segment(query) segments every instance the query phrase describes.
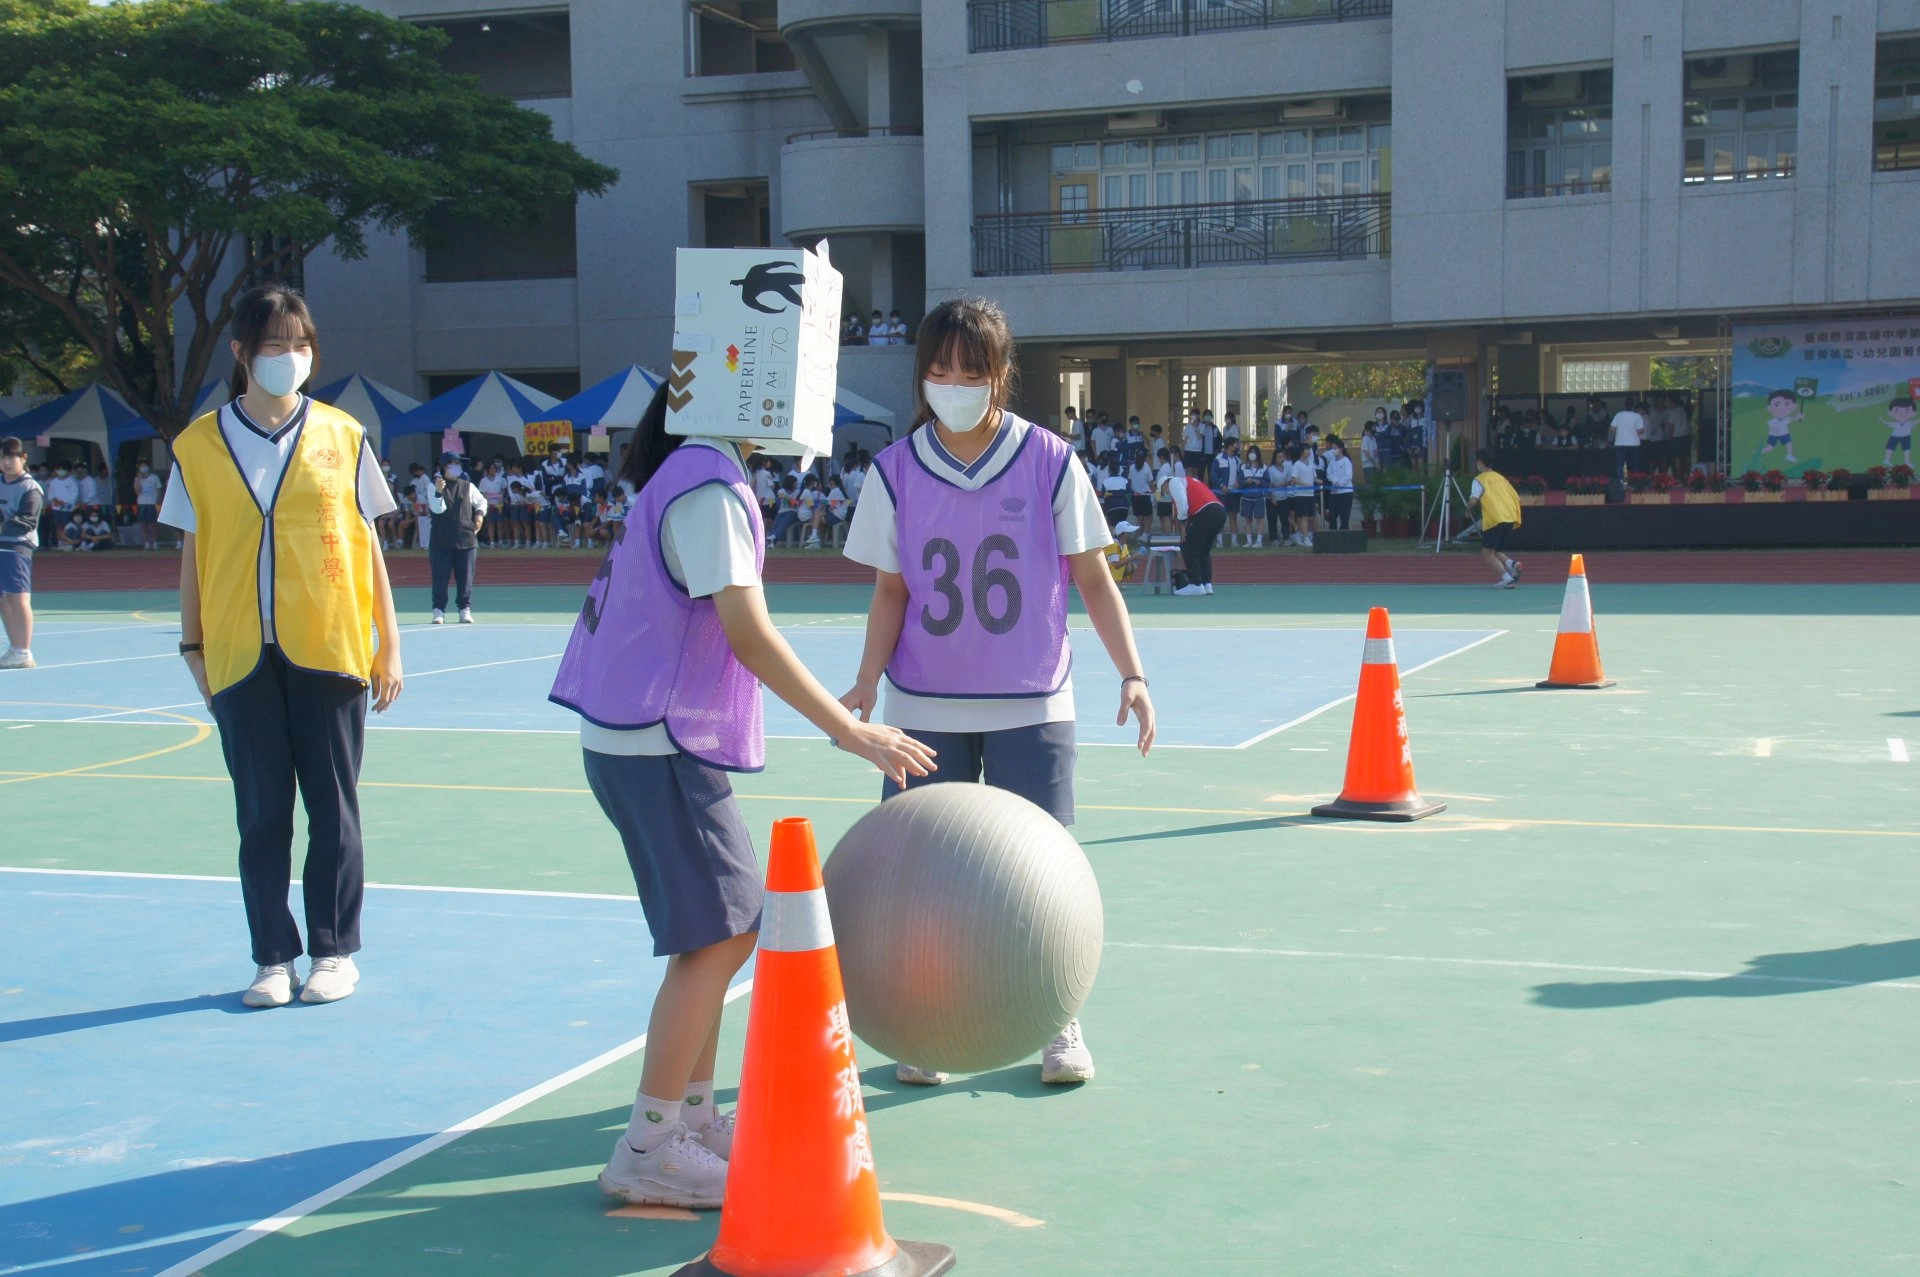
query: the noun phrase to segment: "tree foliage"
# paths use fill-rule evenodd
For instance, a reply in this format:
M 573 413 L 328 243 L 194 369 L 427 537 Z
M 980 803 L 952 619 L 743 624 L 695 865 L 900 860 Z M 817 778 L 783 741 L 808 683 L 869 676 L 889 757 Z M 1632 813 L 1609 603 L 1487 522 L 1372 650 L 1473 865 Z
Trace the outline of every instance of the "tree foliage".
M 1718 362 L 1713 356 L 1657 356 L 1651 360 L 1651 390 L 1700 390 L 1715 384 L 1718 377 Z
M 1314 395 L 1330 399 L 1414 399 L 1424 396 L 1426 363 L 1419 360 L 1317 364 L 1312 366 Z
M 476 79 L 448 74 L 439 62 L 443 34 L 330 0 L 123 0 L 101 7 L 79 0 L 0 0 L 0 289 L 0 351 L 57 321 L 96 361 L 103 378 L 169 438 L 181 429 L 246 286 L 287 275 L 323 243 L 347 259 L 363 255 L 369 228 L 425 241 L 435 211 L 503 224 L 532 224 L 558 204 L 607 189 L 619 174 L 553 139 L 548 118 L 483 90 Z

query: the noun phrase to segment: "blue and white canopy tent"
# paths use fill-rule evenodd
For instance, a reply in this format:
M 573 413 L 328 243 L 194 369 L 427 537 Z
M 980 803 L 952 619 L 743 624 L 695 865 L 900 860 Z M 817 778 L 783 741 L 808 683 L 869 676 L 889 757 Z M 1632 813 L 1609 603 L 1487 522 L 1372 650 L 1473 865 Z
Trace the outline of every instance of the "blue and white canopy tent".
M 365 429 L 377 455 L 382 453 L 389 426 L 407 412 L 422 406 L 421 402 L 382 383 L 359 374 L 354 374 L 311 392 L 314 399 L 337 408 L 355 418 Z
M 158 437 L 158 432 L 144 417 L 135 417 L 109 429 L 109 455 L 117 464 L 120 448 L 126 443 Z M 189 416 L 191 420 L 225 405 L 230 400 L 229 385 L 226 380 L 216 380 L 204 384 L 196 396 Z
M 560 400 L 494 370 L 479 376 L 395 418 L 384 428 L 384 441 L 390 453 L 396 440 L 421 435 L 444 436 L 449 430 L 464 436 L 490 433 L 511 441 L 511 450 L 517 455 L 524 446 L 523 427 L 527 421 L 540 421 Z M 437 441 L 429 448 L 431 462 L 442 450 Z M 463 441 L 469 453 L 478 449 L 470 439 Z
M 88 465 L 95 466 L 112 461 L 112 432 L 130 422 L 146 425 L 119 394 L 108 387 L 92 384 L 66 394 L 19 415 L 8 422 L 7 433 L 20 437 L 32 450 L 38 437 L 46 436 L 49 440 L 81 445 Z
M 602 428 L 608 439 L 608 465 L 616 464 L 626 439 L 638 424 L 662 381 L 658 375 L 637 365 L 631 365 L 543 412 L 536 420 L 569 421 L 576 432 Z

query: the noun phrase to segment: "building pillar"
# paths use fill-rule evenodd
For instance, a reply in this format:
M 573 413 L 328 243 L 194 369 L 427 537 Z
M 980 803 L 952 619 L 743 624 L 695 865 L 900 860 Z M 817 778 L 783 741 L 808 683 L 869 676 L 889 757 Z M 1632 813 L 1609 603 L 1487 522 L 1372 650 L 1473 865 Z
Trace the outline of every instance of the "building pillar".
M 890 31 L 883 26 L 875 25 L 868 30 L 866 39 L 867 123 L 870 129 L 890 128 L 893 120 L 892 101 L 892 81 Z
M 1125 422 L 1129 399 L 1126 361 L 1122 357 L 1094 358 L 1090 362 L 1091 397 L 1089 406 L 1095 413 L 1106 412 L 1111 420 Z
M 1063 418 L 1064 394 L 1063 380 L 1060 375 L 1060 359 L 1056 348 L 1037 344 L 1023 343 L 1016 347 L 1019 384 L 1013 399 L 1012 408 L 1016 415 L 1057 431 Z

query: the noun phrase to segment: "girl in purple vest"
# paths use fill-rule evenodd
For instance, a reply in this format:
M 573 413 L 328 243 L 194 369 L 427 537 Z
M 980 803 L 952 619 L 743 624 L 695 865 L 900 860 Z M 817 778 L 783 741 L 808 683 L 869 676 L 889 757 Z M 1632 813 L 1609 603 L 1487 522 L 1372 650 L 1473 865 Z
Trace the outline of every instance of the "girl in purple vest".
M 768 687 L 846 750 L 875 764 L 896 785 L 926 775 L 933 765 L 933 751 L 891 727 L 864 724 L 834 700 L 801 664 L 768 617 L 760 579 L 766 536 L 746 465 L 752 444 L 668 436 L 664 383 L 640 423 L 618 476 L 637 494 L 589 591 L 550 697 L 580 714 L 585 769 L 591 790 L 622 838 L 658 955 L 669 956 L 666 974 L 653 1004 L 641 1080 L 629 1123 L 599 1181 L 604 1191 L 633 1203 L 716 1209 L 721 1204 L 732 1141 L 732 1118 L 713 1113 L 712 1088 L 723 1000 L 731 980 L 755 947 L 763 892 L 755 855 L 726 773 L 761 770 L 764 760 L 761 685 Z
M 881 675 L 888 681 L 882 717 L 936 751 L 940 763 L 927 777 L 888 778 L 883 798 L 915 783 L 983 781 L 1019 793 L 1069 825 L 1074 819 L 1075 712 L 1067 631 L 1069 583 L 1078 588 L 1093 626 L 1121 678 L 1117 723 L 1138 719 L 1138 747 L 1145 756 L 1155 737 L 1155 716 L 1126 608 L 1104 560 L 1111 535 L 1092 483 L 1065 440 L 1006 411 L 1014 376 L 1014 344 L 1003 312 L 991 301 L 960 298 L 937 305 L 920 325 L 916 359 L 916 430 L 876 456 L 847 537 L 846 555 L 877 570 L 859 680 L 841 702 L 867 722 L 878 706 Z M 1042 1076 L 1047 1083 L 1085 1082 L 1095 1071 L 1076 1020 L 1043 1051 Z M 937 1084 L 946 1077 L 902 1061 L 897 1074 L 904 1083 Z

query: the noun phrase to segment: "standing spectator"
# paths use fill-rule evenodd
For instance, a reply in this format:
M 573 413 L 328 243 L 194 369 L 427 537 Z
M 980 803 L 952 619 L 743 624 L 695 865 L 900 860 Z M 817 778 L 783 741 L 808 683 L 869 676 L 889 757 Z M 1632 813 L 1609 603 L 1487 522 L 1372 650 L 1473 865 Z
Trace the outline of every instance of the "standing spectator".
M 444 625 L 450 576 L 456 588 L 455 600 L 460 624 L 473 624 L 471 605 L 479 532 L 487 518 L 487 502 L 475 485 L 465 479 L 460 459 L 450 452 L 441 457 L 441 474 L 435 477 L 429 502 L 432 530 L 429 558 L 432 595 L 432 624 Z
M 1185 476 L 1184 465 L 1165 446 L 1156 450 L 1153 476 L 1154 514 L 1153 533 L 1169 530 L 1175 530 L 1172 484 Z
M 752 472 L 752 488 L 764 522 L 770 524 L 774 516 L 774 497 L 776 485 L 771 465 L 765 457 L 750 457 L 750 468 Z
M 1506 478 L 1494 469 L 1495 454 L 1491 449 L 1481 448 L 1476 455 L 1476 474 L 1469 495 L 1469 506 L 1479 503 L 1482 528 L 1482 557 L 1500 574 L 1495 588 L 1514 588 L 1520 576 L 1521 564 L 1504 553 L 1511 534 L 1520 525 L 1523 516 L 1517 493 Z
M 498 545 L 504 518 L 504 494 L 505 486 L 502 463 L 497 459 L 488 466 L 476 485 L 485 501 L 487 514 L 483 531 L 484 541 L 490 549 Z
M 1690 472 L 1693 463 L 1690 426 L 1686 405 L 1676 396 L 1656 396 L 1657 410 L 1662 419 L 1665 434 L 1670 472 L 1678 478 Z
M 385 512 L 391 500 L 358 421 L 299 393 L 312 371 L 317 335 L 303 299 L 283 287 L 252 288 L 235 304 L 233 401 L 195 420 L 173 441 L 174 475 L 163 500 L 162 520 L 186 534 L 179 589 L 181 653 L 219 729 L 240 828 L 239 870 L 256 972 L 242 1002 L 251 1007 L 278 1007 L 291 1002 L 302 938 L 288 905 L 296 792 L 304 802 L 309 840 L 302 878 L 311 964 L 300 995 L 306 1003 L 332 1003 L 355 992 L 365 874 L 357 789 L 370 687 L 376 712 L 389 707 L 403 690 L 397 625 L 383 555 L 375 548 L 367 516 Z
M 1364 426 L 1361 439 L 1361 468 L 1363 476 L 1369 480 L 1376 478 L 1381 470 L 1379 432 L 1382 423 L 1378 421 L 1368 423 Z
M 150 464 L 143 460 L 138 464 L 133 486 L 138 521 L 141 528 L 143 545 L 146 550 L 157 550 L 157 526 L 160 495 L 160 479 L 152 471 Z
M 1230 411 L 1225 415 L 1222 437 L 1224 442 L 1240 442 L 1242 437 L 1236 413 Z
M 1241 543 L 1257 549 L 1264 546 L 1266 534 L 1260 529 L 1267 521 L 1270 508 L 1269 496 L 1265 490 L 1266 468 L 1259 446 L 1248 446 L 1241 467 L 1239 487 L 1244 490 L 1240 497 L 1238 515 L 1243 532 Z M 1237 448 L 1239 440 L 1229 442 L 1229 448 Z
M 1141 430 L 1139 418 L 1133 415 L 1129 420 L 1124 437 L 1118 440 L 1122 448 L 1122 461 L 1130 465 L 1136 459 L 1145 459 L 1147 455 L 1147 446 L 1146 439 Z
M 1192 412 L 1183 430 L 1181 447 L 1183 468 L 1188 474 L 1202 473 L 1201 468 L 1204 463 L 1203 447 L 1205 435 L 1198 412 Z
M 909 344 L 909 336 L 908 329 L 897 309 L 890 311 L 887 323 L 888 329 L 889 345 L 901 346 Z
M 87 463 L 81 462 L 75 466 L 75 477 L 77 481 L 78 493 L 75 509 L 83 511 L 88 508 L 97 507 L 102 503 L 102 485 L 99 479 L 91 473 Z
M 31 650 L 33 618 L 31 606 L 31 572 L 33 552 L 39 543 L 39 525 L 47 499 L 39 482 L 27 473 L 25 446 L 19 438 L 0 438 L 0 619 L 9 646 L 0 655 L 0 669 L 34 668 L 35 662 Z
M 1424 469 L 1433 455 L 1436 443 L 1434 422 L 1427 416 L 1425 402 L 1413 399 L 1407 406 L 1406 428 L 1409 459 L 1416 466 Z
M 1131 515 L 1134 522 L 1143 525 L 1152 521 L 1154 472 L 1143 452 L 1136 454 L 1127 471 Z
M 61 542 L 67 524 L 75 517 L 79 500 L 79 484 L 68 465 L 63 463 L 55 467 L 52 479 L 45 485 L 46 503 L 50 515 L 48 531 L 62 550 L 70 548 Z
M 1208 486 L 1195 478 L 1189 476 L 1173 483 L 1172 488 L 1176 517 L 1184 523 L 1182 555 L 1189 583 L 1173 591 L 1176 595 L 1189 596 L 1212 595 L 1212 552 L 1214 543 L 1225 526 L 1227 514 L 1224 504 Z
M 872 346 L 881 346 L 890 345 L 891 341 L 888 327 L 880 309 L 874 309 L 868 324 L 868 344 Z
M 526 477 L 527 523 L 530 547 L 543 550 L 552 548 L 551 532 L 552 501 L 547 493 L 543 474 L 537 469 Z
M 1074 405 L 1069 404 L 1065 407 L 1061 431 L 1074 452 L 1078 453 L 1082 451 L 1086 444 L 1082 423 Z
M 431 522 L 429 516 L 429 504 L 432 494 L 434 481 L 423 464 L 415 463 L 410 467 L 409 495 L 414 521 L 418 548 L 430 549 Z
M 841 334 L 841 346 L 861 346 L 867 344 L 867 335 L 857 312 L 849 312 L 845 320 Z
M 1102 413 L 1091 431 L 1092 452 L 1096 462 L 1104 460 L 1107 454 L 1113 450 L 1114 442 L 1114 432 L 1107 419 L 1106 414 Z
M 1235 500 L 1233 493 L 1242 486 L 1242 465 L 1239 453 L 1239 442 L 1235 440 L 1226 444 L 1224 450 L 1214 456 L 1209 473 L 1209 485 L 1224 503 Z M 1227 544 L 1230 537 L 1236 545 L 1240 539 L 1240 514 L 1236 505 L 1228 505 L 1228 520 L 1222 544 Z
M 1650 474 L 1658 472 L 1665 467 L 1667 450 L 1664 415 L 1655 399 L 1642 400 L 1637 406 L 1643 422 L 1638 467 Z
M 580 474 L 584 484 L 584 496 L 596 500 L 606 495 L 606 487 L 605 468 L 596 460 L 594 454 L 588 453 L 585 460 L 580 465 Z
M 1315 517 L 1316 469 L 1309 457 L 1309 446 L 1303 442 L 1287 446 L 1285 454 L 1288 460 L 1287 483 L 1290 490 L 1289 505 L 1292 517 L 1293 530 L 1289 537 L 1291 544 L 1311 549 Z
M 1640 446 L 1646 431 L 1645 420 L 1637 410 L 1638 405 L 1630 398 L 1623 402 L 1622 409 L 1613 416 L 1608 428 L 1608 436 L 1614 450 L 1616 479 L 1624 485 L 1628 474 L 1638 468 Z
M 1208 409 L 1203 415 L 1201 423 L 1201 433 L 1202 473 L 1208 473 L 1215 459 L 1222 452 L 1222 441 L 1219 429 L 1214 422 L 1212 411 Z
M 1354 470 L 1343 440 L 1336 436 L 1328 440 L 1325 477 L 1327 487 L 1328 527 L 1344 531 L 1348 528 L 1354 497 Z
M 1608 438 L 1611 417 L 1605 400 L 1597 396 L 1590 396 L 1587 402 L 1585 416 L 1582 423 L 1574 432 L 1576 438 L 1585 443 L 1598 443 Z
M 852 510 L 857 507 L 868 476 L 870 455 L 862 448 L 857 452 L 854 464 L 848 467 L 842 478 L 842 486 L 847 498 L 850 519 Z
M 1280 415 L 1274 423 L 1274 439 L 1277 446 L 1283 448 L 1285 444 L 1296 441 L 1297 429 L 1294 417 L 1294 409 L 1290 403 L 1282 407 Z
M 821 549 L 821 532 L 826 513 L 825 498 L 820 479 L 816 473 L 808 471 L 803 478 L 797 504 L 801 523 L 807 529 L 803 542 L 803 549 Z
M 1291 445 L 1276 444 L 1267 463 L 1255 478 L 1267 490 L 1265 507 L 1266 537 L 1277 548 L 1287 538 L 1291 528 L 1290 500 L 1286 490 L 1289 484 L 1289 471 L 1285 463 L 1284 448 Z
M 1392 466 L 1400 464 L 1406 459 L 1408 450 L 1406 426 L 1401 411 L 1395 410 L 1390 412 L 1387 426 L 1382 435 L 1383 466 Z

